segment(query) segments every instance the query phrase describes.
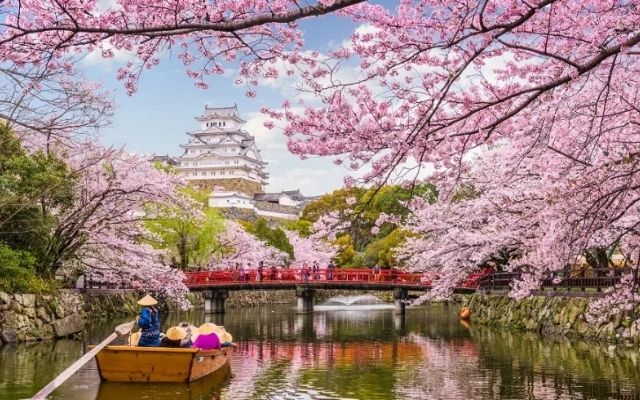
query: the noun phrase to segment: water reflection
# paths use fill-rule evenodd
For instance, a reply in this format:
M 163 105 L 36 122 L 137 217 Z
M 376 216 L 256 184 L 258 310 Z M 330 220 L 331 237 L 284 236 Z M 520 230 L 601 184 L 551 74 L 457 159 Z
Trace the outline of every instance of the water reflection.
M 538 335 L 517 333 L 460 324 L 454 307 L 435 305 L 422 308 L 408 309 L 405 318 L 394 315 L 391 310 L 317 312 L 312 314 L 298 314 L 289 306 L 265 307 L 231 311 L 227 314 L 206 317 L 202 314 L 171 315 L 165 323 L 166 327 L 184 319 L 200 323 L 207 319 L 227 327 L 239 345 L 233 356 L 232 366 L 235 376 L 223 384 L 201 381 L 194 385 L 156 384 L 100 384 L 95 364 L 89 365 L 59 390 L 54 398 L 90 400 L 165 399 L 434 399 L 488 398 L 531 399 L 547 398 L 580 399 L 636 398 L 640 393 L 639 354 L 634 350 L 619 349 L 612 353 L 606 345 L 562 339 L 541 339 Z M 0 399 L 26 398 L 84 352 L 84 344 L 75 340 L 0 347 Z M 94 325 L 88 334 L 88 342 L 95 343 L 105 336 L 118 321 Z

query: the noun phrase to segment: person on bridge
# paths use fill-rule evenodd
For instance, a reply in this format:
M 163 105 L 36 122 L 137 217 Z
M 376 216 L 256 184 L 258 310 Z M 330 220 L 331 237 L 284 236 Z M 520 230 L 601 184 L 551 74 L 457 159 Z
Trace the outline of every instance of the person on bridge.
M 376 263 L 373 268 L 374 280 L 376 282 L 380 280 L 380 275 L 381 271 L 380 266 Z
M 335 265 L 333 262 L 334 261 L 330 261 L 327 267 L 327 280 L 333 280 Z
M 143 306 L 139 314 L 136 318 L 136 322 L 140 328 L 141 334 L 138 344 L 141 347 L 157 347 L 160 343 L 160 318 L 159 311 L 156 307 L 157 301 L 148 294 L 138 301 L 139 305 Z
M 274 265 L 273 264 L 270 270 L 270 278 L 273 282 L 274 281 L 277 279 L 277 267 Z
M 305 262 L 303 264 L 302 271 L 301 271 L 302 273 L 303 281 L 308 283 L 311 272 L 307 262 Z
M 233 280 L 240 280 L 240 269 L 241 271 L 240 263 L 236 262 L 233 268 L 234 273 L 233 276 Z
M 320 280 L 320 268 L 319 263 L 318 261 L 314 261 L 312 265 L 313 275 L 313 279 L 316 280 Z
M 264 263 L 263 261 L 259 261 L 257 271 L 257 281 L 260 282 L 263 280 Z

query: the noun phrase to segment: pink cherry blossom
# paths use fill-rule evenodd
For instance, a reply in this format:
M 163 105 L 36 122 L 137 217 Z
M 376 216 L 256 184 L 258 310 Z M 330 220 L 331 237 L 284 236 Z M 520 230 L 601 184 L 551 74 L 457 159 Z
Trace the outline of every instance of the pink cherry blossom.
M 326 266 L 335 255 L 337 250 L 336 247 L 328 243 L 321 239 L 317 239 L 312 237 L 308 238 L 303 237 L 296 232 L 286 230 L 285 233 L 290 243 L 294 249 L 294 261 L 292 265 L 299 267 L 306 263 L 306 264 L 310 265 L 314 262 L 318 262 L 321 266 Z

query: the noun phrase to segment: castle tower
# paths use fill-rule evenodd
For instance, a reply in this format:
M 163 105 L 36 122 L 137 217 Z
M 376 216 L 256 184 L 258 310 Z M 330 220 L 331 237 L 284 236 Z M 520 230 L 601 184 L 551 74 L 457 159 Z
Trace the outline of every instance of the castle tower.
M 260 153 L 256 146 L 254 137 L 242 129 L 245 122 L 239 117 L 236 105 L 229 107 L 210 107 L 206 106 L 203 114 L 195 119 L 200 122 L 200 129 L 192 132 L 188 132 L 189 142 L 181 146 L 184 152 L 177 160 L 177 170 L 190 184 L 205 189 L 243 194 L 248 199 L 259 193 L 263 193 L 263 185 L 267 184 L 268 175 L 265 169 L 267 163 L 262 160 Z

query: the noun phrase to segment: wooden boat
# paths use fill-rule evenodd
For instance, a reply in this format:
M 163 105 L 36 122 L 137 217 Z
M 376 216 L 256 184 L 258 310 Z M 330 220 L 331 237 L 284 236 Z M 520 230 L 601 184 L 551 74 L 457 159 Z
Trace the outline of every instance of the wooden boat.
M 179 348 L 147 347 L 119 346 L 108 346 L 96 355 L 96 359 L 101 379 L 105 381 L 116 382 L 162 382 L 185 383 L 191 382 L 214 373 L 225 376 L 229 373 L 230 366 L 229 361 L 230 349 L 204 351 L 199 349 Z

